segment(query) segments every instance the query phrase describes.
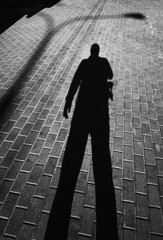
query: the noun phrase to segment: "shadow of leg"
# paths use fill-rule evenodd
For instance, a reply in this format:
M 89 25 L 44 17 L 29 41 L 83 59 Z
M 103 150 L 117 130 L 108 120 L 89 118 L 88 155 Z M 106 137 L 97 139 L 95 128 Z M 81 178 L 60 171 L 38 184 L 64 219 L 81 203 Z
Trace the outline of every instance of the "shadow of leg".
M 66 240 L 68 236 L 68 232 L 71 209 L 73 198 L 75 187 L 82 163 L 83 157 L 88 135 L 86 131 L 83 131 L 79 133 L 78 129 L 74 126 L 72 126 L 66 148 L 65 153 L 63 160 L 61 172 L 58 187 L 56 194 L 51 211 L 47 227 L 45 236 L 44 240 L 49 240 L 55 238 L 55 240 Z
M 112 172 L 111 159 L 109 147 L 109 122 L 106 117 L 106 121 L 102 123 L 99 122 L 96 128 L 94 128 L 92 132 L 91 130 L 92 144 L 93 166 L 95 183 L 96 193 L 96 218 L 97 222 L 96 229 L 96 240 L 118 240 L 118 229 L 117 225 L 116 206 L 116 202 L 113 182 L 112 177 Z

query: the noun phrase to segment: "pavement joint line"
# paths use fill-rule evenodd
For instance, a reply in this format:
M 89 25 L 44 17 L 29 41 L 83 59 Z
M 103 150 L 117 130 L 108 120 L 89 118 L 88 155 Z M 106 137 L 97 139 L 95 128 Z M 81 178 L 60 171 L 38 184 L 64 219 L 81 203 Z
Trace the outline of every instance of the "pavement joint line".
M 156 183 L 148 182 L 147 180 L 147 185 L 154 186 L 158 186 L 158 184 Z
M 8 222 L 9 218 L 8 217 L 2 216 L 0 214 L 0 219 L 7 220 Z
M 135 194 L 144 195 L 144 196 L 148 196 L 148 194 L 147 193 L 135 191 Z
M 135 228 L 128 226 L 123 225 L 122 227 L 123 229 L 127 229 L 132 231 L 136 231 L 136 228 Z
M 43 199 L 44 201 L 45 197 L 40 195 L 35 194 L 34 193 L 33 198 Z
M 79 232 L 78 235 L 81 236 L 91 238 L 92 236 L 92 235 L 81 232 Z
M 18 237 L 15 235 L 9 234 L 4 232 L 4 234 L 3 235 L 10 238 L 15 239 Z
M 41 212 L 46 214 L 50 214 L 50 210 L 45 210 L 44 208 Z
M 24 222 L 22 223 L 32 226 L 36 226 L 37 224 L 36 223 L 24 220 Z
M 26 183 L 30 185 L 37 186 L 38 184 L 33 182 L 29 182 L 28 179 Z
M 16 204 L 15 207 L 16 208 L 21 209 L 28 210 L 28 207 Z
M 162 211 L 162 207 L 157 205 L 158 206 L 150 204 L 149 203 L 149 208 L 161 209 Z
M 152 232 L 151 230 L 151 235 L 163 237 L 163 234 L 155 232 Z
M 150 219 L 148 217 L 140 216 L 136 215 L 136 219 L 139 219 L 147 221 Z
M 135 200 L 133 200 L 123 199 L 123 202 L 128 203 L 135 204 Z
M 88 184 L 93 185 L 95 186 L 95 182 L 89 181 L 88 179 Z
M 12 182 L 15 180 L 13 179 L 4 177 L 4 179 L 2 180 Z
M 85 194 L 85 191 L 76 190 L 76 188 L 74 192 L 80 194 Z
M 84 207 L 90 209 L 94 209 L 95 211 L 95 206 L 91 206 L 91 205 L 84 204 Z
M 71 215 L 70 217 L 74 219 L 80 220 L 80 217 L 79 217 L 75 215 Z

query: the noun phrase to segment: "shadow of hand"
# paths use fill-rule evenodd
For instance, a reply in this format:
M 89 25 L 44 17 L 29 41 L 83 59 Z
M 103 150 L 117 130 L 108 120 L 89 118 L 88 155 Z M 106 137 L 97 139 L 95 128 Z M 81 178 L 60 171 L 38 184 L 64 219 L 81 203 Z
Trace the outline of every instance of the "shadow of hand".
M 71 103 L 72 105 L 71 101 L 66 101 L 64 108 L 63 115 L 67 120 L 68 116 L 68 113 L 70 113 L 71 107 Z

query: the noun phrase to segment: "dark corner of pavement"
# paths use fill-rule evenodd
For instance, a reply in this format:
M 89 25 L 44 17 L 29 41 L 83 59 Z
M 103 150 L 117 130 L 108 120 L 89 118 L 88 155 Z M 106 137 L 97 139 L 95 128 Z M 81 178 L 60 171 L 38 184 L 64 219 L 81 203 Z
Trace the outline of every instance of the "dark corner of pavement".
M 0 34 L 1 34 L 25 15 L 29 18 L 36 14 L 38 12 L 44 9 L 45 8 L 49 8 L 58 3 L 61 0 L 1 0 L 0 5 Z

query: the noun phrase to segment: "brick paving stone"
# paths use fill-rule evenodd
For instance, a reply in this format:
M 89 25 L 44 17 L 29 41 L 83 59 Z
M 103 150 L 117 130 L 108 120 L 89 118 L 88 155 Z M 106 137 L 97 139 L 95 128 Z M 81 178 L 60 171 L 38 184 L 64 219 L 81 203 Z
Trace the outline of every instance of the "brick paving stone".
M 136 220 L 137 226 L 137 239 L 144 240 L 148 240 L 150 236 L 149 231 L 149 222 L 146 220 L 142 219 L 138 219 Z
M 127 229 L 123 229 L 123 239 L 130 240 L 128 239 L 133 240 L 135 239 L 135 232 L 133 230 Z
M 28 184 L 27 182 L 23 188 L 22 192 L 19 199 L 17 203 L 18 206 L 29 207 L 30 203 L 36 189 L 36 185 L 33 185 L 29 183 Z
M 34 144 L 32 148 L 31 153 L 39 154 L 41 150 L 44 143 L 44 140 L 40 139 L 37 139 Z
M 11 179 L 14 180 L 19 172 L 19 170 L 20 170 L 23 163 L 20 161 L 15 160 L 14 162 L 13 160 L 13 162 L 9 168 L 5 176 L 5 178 Z
M 19 196 L 19 194 L 10 192 L 7 197 L 0 211 L 0 216 L 2 216 L 8 218 L 10 217 L 17 201 Z
M 20 172 L 19 173 L 11 189 L 12 191 L 16 192 L 21 193 L 24 186 L 27 180 L 29 175 L 28 173 Z
M 38 157 L 36 162 L 42 164 L 46 164 L 51 150 L 50 148 L 42 148 L 41 152 Z
M 41 214 L 41 210 L 42 210 L 44 204 L 44 200 L 43 198 L 33 197 L 32 201 L 30 203 L 29 209 L 25 218 L 25 221 L 32 223 L 37 223 L 39 220 Z
M 149 216 L 148 205 L 148 199 L 147 195 L 143 194 L 136 193 L 136 216 L 139 217 L 146 218 L 147 220 Z
M 20 149 L 22 145 L 25 140 L 25 136 L 18 136 L 12 145 L 11 148 L 15 150 L 19 150 Z
M 84 194 L 82 193 L 75 192 L 74 195 L 72 206 L 72 208 L 71 215 L 79 218 L 81 217 L 82 211 L 84 204 Z M 86 204 L 89 202 L 85 201 L 85 205 Z
M 123 210 L 124 226 L 132 228 L 135 228 L 135 207 L 133 203 L 128 202 L 124 202 L 123 205 Z
M 134 198 L 134 181 L 124 179 L 123 182 L 123 199 L 125 200 L 132 201 L 136 200 Z
M 58 161 L 58 158 L 52 157 L 50 156 L 47 161 L 46 165 L 43 172 L 44 174 L 53 175 Z
M 19 208 L 15 208 L 15 209 L 8 225 L 7 226 L 6 231 L 5 229 L 5 233 L 15 236 L 17 236 L 18 233 L 21 228 L 22 224 L 26 214 L 26 210 L 24 209 Z
M 40 178 L 43 171 L 44 166 L 40 164 L 35 164 L 28 179 L 28 182 L 33 183 L 38 183 L 39 179 Z
M 38 223 L 37 226 L 36 230 L 34 234 L 34 239 L 38 240 L 42 240 L 44 239 L 45 229 L 46 231 L 46 226 L 48 221 L 48 217 L 49 217 L 47 213 L 41 213 L 41 215 Z
M 0 149 L 0 157 L 4 157 L 7 152 L 9 149 L 11 145 L 11 142 L 7 141 L 4 141 L 1 146 Z
M 92 219 L 94 218 L 95 212 L 94 214 L 94 209 L 89 208 L 85 207 L 83 208 L 83 212 L 81 221 L 80 232 L 83 233 L 90 235 L 92 235 L 92 230 L 93 224 Z
M 45 200 L 45 202 L 43 210 L 48 211 L 50 211 L 52 206 L 56 191 L 56 189 L 51 187 L 51 188 L 48 189 L 47 192 Z
M 50 184 L 52 177 L 53 176 L 45 176 L 43 175 L 40 180 L 37 187 L 36 192 L 35 190 L 35 195 L 45 197 L 47 193 L 48 188 Z
M 68 240 L 77 239 L 78 239 L 79 236 L 78 235 L 79 230 L 80 226 L 80 220 L 75 218 L 70 218 L 70 228 L 69 233 Z
M 35 226 L 29 224 L 25 224 L 25 222 L 22 226 L 22 227 L 18 235 L 19 236 L 18 239 L 21 240 L 27 240 L 32 239 L 33 233 L 34 235 L 35 227 Z
M 38 157 L 38 155 L 30 154 L 29 154 L 22 167 L 22 170 L 29 171 L 29 173 L 32 169 Z
M 1 163 L 1 166 L 8 167 L 12 164 L 13 160 L 14 160 L 17 153 L 17 151 L 11 150 L 9 150 L 5 157 L 3 159 Z
M 147 187 L 146 178 L 145 174 L 137 173 L 135 173 L 135 190 L 136 192 L 145 193 L 147 192 Z
M 8 193 L 8 192 L 11 188 L 11 186 L 13 182 L 11 180 L 7 180 L 5 179 L 1 182 L 0 187 L 1 191 L 0 196 L 0 202 L 3 202 L 5 199 Z

